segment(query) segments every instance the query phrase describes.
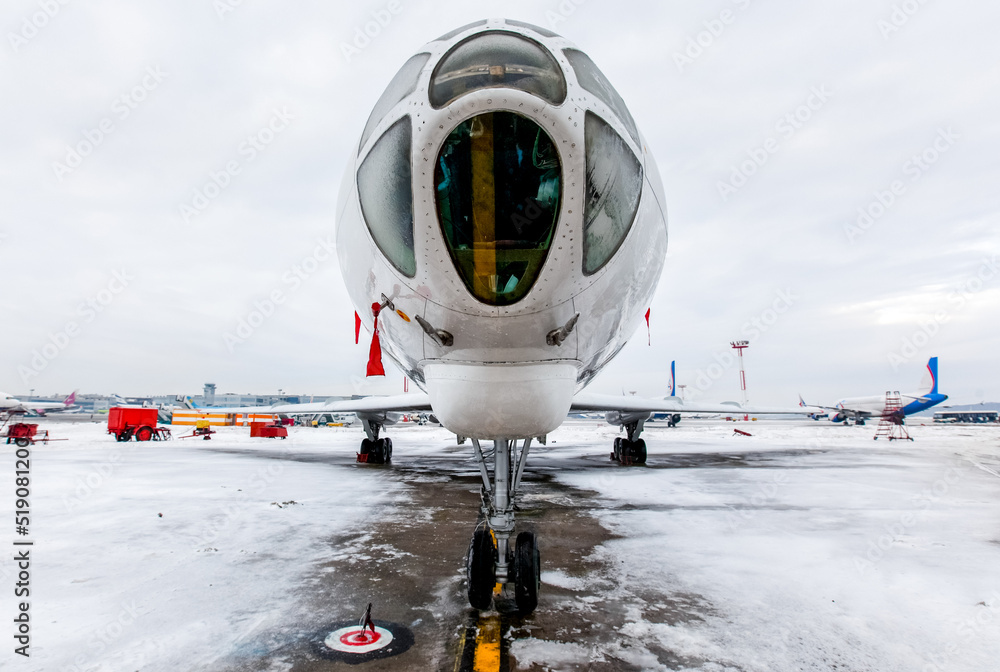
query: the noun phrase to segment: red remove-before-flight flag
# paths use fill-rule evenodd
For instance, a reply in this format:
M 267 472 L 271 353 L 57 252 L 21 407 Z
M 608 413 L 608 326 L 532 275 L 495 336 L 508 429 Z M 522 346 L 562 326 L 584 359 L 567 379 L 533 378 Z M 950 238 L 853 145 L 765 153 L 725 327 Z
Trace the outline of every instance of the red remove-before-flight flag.
M 650 322 L 651 309 L 647 309 L 645 314 L 645 318 L 647 325 L 647 331 L 648 345 L 651 345 Z
M 354 315 L 355 319 L 355 340 L 356 344 L 359 344 L 359 340 L 361 325 L 361 319 L 358 313 L 355 311 Z
M 378 328 L 378 317 L 381 307 L 379 303 L 372 303 L 372 310 L 374 317 L 373 332 L 373 336 L 370 348 L 369 359 L 367 366 L 366 376 L 384 376 L 385 374 L 382 362 L 382 356 Z

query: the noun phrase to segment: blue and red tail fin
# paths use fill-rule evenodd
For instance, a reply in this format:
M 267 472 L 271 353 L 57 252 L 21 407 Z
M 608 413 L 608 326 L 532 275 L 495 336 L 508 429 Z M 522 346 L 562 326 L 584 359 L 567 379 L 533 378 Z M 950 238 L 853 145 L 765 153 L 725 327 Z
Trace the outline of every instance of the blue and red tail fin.
M 676 396 L 676 380 L 675 367 L 676 361 L 671 361 L 671 371 L 670 394 L 671 397 Z
M 938 394 L 938 357 L 931 357 L 927 364 L 927 370 L 922 379 L 920 388 L 920 392 L 924 394 Z

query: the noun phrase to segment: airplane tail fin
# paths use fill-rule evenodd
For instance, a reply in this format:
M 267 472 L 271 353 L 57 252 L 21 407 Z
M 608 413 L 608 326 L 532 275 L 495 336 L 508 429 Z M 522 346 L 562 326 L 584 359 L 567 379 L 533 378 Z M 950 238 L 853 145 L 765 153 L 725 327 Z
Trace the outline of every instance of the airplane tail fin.
M 801 407 L 805 407 L 809 405 L 804 401 L 804 400 L 801 394 L 799 394 L 799 406 Z
M 672 397 L 676 396 L 676 382 L 675 367 L 676 361 L 672 361 L 671 364 L 670 394 L 671 398 Z
M 919 391 L 924 394 L 936 394 L 938 391 L 938 357 L 931 357 L 927 364 L 927 370 L 922 379 Z
M 74 390 L 62 403 L 67 407 L 73 406 L 75 403 L 76 395 L 79 390 Z

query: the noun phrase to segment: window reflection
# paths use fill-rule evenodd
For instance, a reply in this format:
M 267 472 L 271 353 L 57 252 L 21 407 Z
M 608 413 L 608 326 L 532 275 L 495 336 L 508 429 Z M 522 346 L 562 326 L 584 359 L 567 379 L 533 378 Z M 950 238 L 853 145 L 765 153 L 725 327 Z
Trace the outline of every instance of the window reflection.
M 558 154 L 550 137 L 533 121 L 511 112 L 492 112 L 474 117 L 460 124 L 447 138 L 439 154 L 435 175 L 438 215 L 451 256 L 468 289 L 477 299 L 491 305 L 511 305 L 526 295 L 537 278 L 552 242 L 561 198 L 561 166 Z
M 548 51 L 537 43 L 514 33 L 494 31 L 478 34 L 456 45 L 439 63 L 431 79 L 430 100 L 434 107 L 442 108 L 468 92 L 488 88 L 509 88 L 518 89 L 534 94 L 555 105 L 561 104 L 566 98 L 566 83 L 559 65 Z
M 405 116 L 390 128 L 376 143 L 358 170 L 358 188 L 363 217 L 377 246 L 396 269 L 408 277 L 414 277 L 416 270 L 414 246 L 411 168 L 411 122 L 409 116 Z
M 636 216 L 642 189 L 642 171 L 640 163 L 625 141 L 603 119 L 588 111 L 585 122 L 586 146 L 586 197 L 584 218 L 583 271 L 589 276 L 604 266 L 621 246 Z

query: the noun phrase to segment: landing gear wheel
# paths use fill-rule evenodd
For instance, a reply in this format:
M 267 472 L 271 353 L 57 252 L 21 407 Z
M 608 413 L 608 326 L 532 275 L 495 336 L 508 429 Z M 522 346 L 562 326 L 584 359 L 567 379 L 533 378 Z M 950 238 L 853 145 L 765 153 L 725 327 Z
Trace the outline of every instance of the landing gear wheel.
M 357 462 L 361 463 L 365 463 L 369 462 L 373 452 L 374 446 L 373 442 L 366 438 L 362 440 L 358 455 L 357 456 Z
M 496 578 L 495 569 L 497 558 L 497 551 L 491 534 L 488 529 L 477 529 L 474 535 L 468 551 L 467 562 L 468 596 L 470 605 L 475 609 L 482 611 L 490 609 Z
M 151 440 L 153 433 L 152 429 L 148 427 L 143 427 L 136 431 L 135 437 L 137 441 L 147 441 Z
M 383 439 L 385 447 L 384 454 L 384 462 L 387 463 L 391 461 L 392 455 L 392 442 L 390 438 Z
M 538 602 L 538 593 L 540 585 L 540 556 L 535 535 L 530 532 L 522 532 L 517 536 L 515 550 L 515 569 L 516 573 L 515 588 L 515 599 L 518 609 L 522 615 L 528 615 L 536 609 Z
M 616 437 L 614 441 L 613 447 L 613 451 L 610 457 L 614 461 L 621 462 L 621 456 L 622 454 L 621 447 L 623 440 L 621 437 Z
M 27 447 L 30 443 L 29 439 L 25 438 L 19 438 L 15 439 L 15 444 L 19 447 Z
M 629 450 L 629 456 L 632 464 L 646 464 L 647 452 L 645 443 L 643 439 L 639 439 L 630 443 Z

